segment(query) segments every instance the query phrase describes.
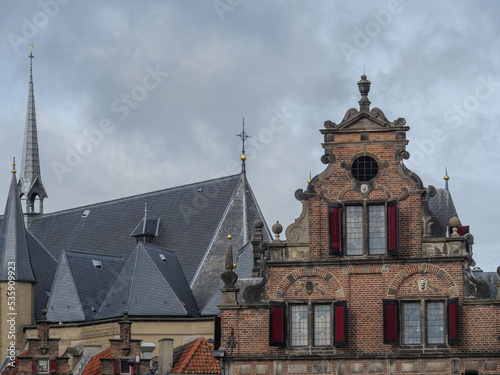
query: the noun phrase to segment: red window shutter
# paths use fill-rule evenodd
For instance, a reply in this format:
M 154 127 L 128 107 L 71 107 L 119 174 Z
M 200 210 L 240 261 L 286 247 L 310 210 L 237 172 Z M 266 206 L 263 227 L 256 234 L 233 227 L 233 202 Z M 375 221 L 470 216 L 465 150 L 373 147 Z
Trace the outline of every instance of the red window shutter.
M 120 374 L 121 372 L 121 366 L 120 366 L 121 364 L 119 359 L 115 358 L 114 361 L 114 374 Z
M 214 319 L 214 350 L 218 350 L 220 348 L 221 344 L 221 317 L 217 316 Z
M 329 203 L 328 208 L 329 232 L 329 254 L 331 255 L 342 256 L 342 249 L 343 245 L 342 236 L 343 238 L 342 229 L 342 214 L 343 208 L 341 204 L 335 203 Z
M 137 368 L 138 364 L 136 362 L 133 367 L 133 374 L 136 375 L 137 373 Z
M 347 300 L 339 301 L 334 302 L 334 346 L 338 347 L 339 346 L 343 346 L 347 345 Z
M 270 313 L 269 328 L 269 346 L 278 346 L 282 347 L 286 345 L 286 304 L 282 302 L 270 302 L 269 309 Z
M 34 357 L 32 357 L 32 372 L 33 374 L 37 374 L 38 372 L 38 359 Z
M 383 299 L 383 340 L 384 344 L 391 344 L 395 345 L 399 344 L 399 306 L 398 301 L 395 300 Z
M 50 359 L 50 373 L 55 374 L 57 371 L 57 357 L 56 359 L 55 357 Z
M 459 307 L 458 298 L 454 298 L 452 299 L 448 299 L 447 303 L 448 317 L 448 344 L 455 344 L 459 342 Z
M 387 202 L 387 227 L 388 249 L 388 255 L 394 255 L 398 253 L 398 211 L 397 200 Z

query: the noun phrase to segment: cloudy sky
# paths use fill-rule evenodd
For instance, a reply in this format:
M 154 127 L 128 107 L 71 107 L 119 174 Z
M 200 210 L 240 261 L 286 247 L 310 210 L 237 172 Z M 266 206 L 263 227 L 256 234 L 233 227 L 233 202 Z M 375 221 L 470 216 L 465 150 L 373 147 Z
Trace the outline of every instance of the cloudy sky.
M 475 237 L 474 258 L 483 271 L 494 271 L 500 264 L 500 247 L 494 237 L 500 217 L 496 195 L 500 179 L 497 173 L 500 80 L 499 3 L 494 1 L 474 2 L 400 0 L 343 2 L 329 1 L 208 0 L 202 1 L 98 1 L 43 0 L 28 2 L 2 2 L 0 16 L 0 157 L 5 171 L 0 174 L 0 202 L 4 202 L 9 186 L 11 157 L 21 159 L 29 75 L 29 44 L 34 43 L 34 79 L 42 174 L 49 197 L 45 202 L 45 211 L 53 211 L 208 179 L 240 172 L 241 141 L 236 137 L 244 116 L 247 133 L 252 137 L 247 144 L 247 169 L 249 180 L 269 225 L 278 220 L 286 226 L 299 215 L 301 207 L 294 197 L 296 188 L 305 188 L 309 175 L 323 171 L 320 129 L 326 119 L 339 123 L 347 109 L 358 106 L 359 94 L 356 84 L 364 69 L 373 86 L 369 96 L 373 107 L 380 107 L 391 121 L 403 116 L 410 127 L 407 166 L 419 174 L 425 185 L 444 187 L 444 170 L 447 166 L 453 198 L 463 224 L 469 224 Z

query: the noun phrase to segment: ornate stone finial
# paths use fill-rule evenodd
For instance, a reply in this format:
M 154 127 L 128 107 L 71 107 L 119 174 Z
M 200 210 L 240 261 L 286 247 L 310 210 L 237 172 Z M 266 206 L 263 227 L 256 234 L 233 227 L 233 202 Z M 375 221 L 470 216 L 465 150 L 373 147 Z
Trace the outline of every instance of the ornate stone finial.
M 123 316 L 122 321 L 129 321 L 128 312 L 128 310 L 124 310 L 123 312 Z
M 44 309 L 41 311 L 41 315 L 42 313 L 40 320 L 38 321 L 47 321 L 47 315 L 46 317 L 47 311 L 48 310 Z
M 238 305 L 237 298 L 237 293 L 240 289 L 235 288 L 235 284 L 238 279 L 238 275 L 234 271 L 235 265 L 233 261 L 232 244 L 228 243 L 226 252 L 225 271 L 221 274 L 221 278 L 224 283 L 224 287 L 221 289 L 222 293 L 222 299 L 221 304 L 222 306 L 233 305 Z M 231 235 L 228 235 L 228 240 L 231 240 Z
M 254 221 L 254 228 L 258 230 L 261 230 L 263 228 L 263 224 L 262 220 L 258 219 Z
M 449 221 L 449 226 L 452 230 L 451 238 L 452 237 L 457 237 L 459 236 L 458 231 L 458 227 L 461 226 L 461 223 L 458 217 L 457 216 L 453 216 Z
M 367 78 L 365 74 L 361 75 L 361 79 L 358 83 L 358 87 L 361 94 L 361 99 L 358 103 L 360 104 L 360 112 L 369 112 L 369 107 L 371 103 L 368 98 L 368 94 L 370 90 L 370 87 L 371 83 Z
M 16 173 L 16 169 L 15 168 L 16 165 L 15 161 L 15 157 L 13 157 L 13 161 L 12 166 L 13 166 L 12 173 Z
M 225 269 L 228 271 L 232 271 L 234 268 L 233 256 L 232 247 L 231 243 L 228 243 L 227 248 L 226 254 L 226 258 Z M 232 238 L 232 236 L 228 234 L 227 239 L 230 241 Z
M 282 232 L 283 228 L 281 224 L 280 224 L 278 220 L 272 227 L 272 230 L 275 235 L 275 241 L 280 242 L 279 236 L 280 238 L 280 233 Z

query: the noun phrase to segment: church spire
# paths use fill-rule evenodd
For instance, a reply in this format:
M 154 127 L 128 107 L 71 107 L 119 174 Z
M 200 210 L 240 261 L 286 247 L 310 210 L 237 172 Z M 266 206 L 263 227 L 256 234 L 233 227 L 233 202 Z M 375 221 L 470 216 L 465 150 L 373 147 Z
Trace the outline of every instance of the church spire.
M 0 230 L 0 281 L 10 280 L 9 266 L 15 264 L 16 278 L 17 281 L 25 281 L 34 282 L 35 278 L 32 269 L 24 221 L 16 178 L 15 160 L 13 164 L 11 183 L 4 214 Z
M 48 197 L 41 179 L 38 143 L 35 106 L 33 83 L 32 66 L 33 55 L 32 53 L 33 45 L 31 45 L 30 62 L 30 71 L 29 94 L 28 98 L 25 131 L 21 170 L 20 171 L 19 188 L 21 197 L 26 200 L 26 213 L 28 216 L 28 226 L 32 218 L 31 214 L 43 213 L 43 199 Z M 39 198 L 39 211 L 35 212 L 35 198 Z

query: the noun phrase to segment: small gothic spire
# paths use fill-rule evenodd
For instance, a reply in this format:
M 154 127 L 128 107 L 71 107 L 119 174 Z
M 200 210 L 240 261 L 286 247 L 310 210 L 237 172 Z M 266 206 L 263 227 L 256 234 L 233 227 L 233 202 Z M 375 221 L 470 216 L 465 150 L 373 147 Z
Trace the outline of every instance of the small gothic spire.
M 447 171 L 447 167 L 445 167 L 445 174 L 444 178 L 445 182 L 445 191 L 448 192 L 449 192 L 449 187 L 448 182 L 450 178 L 448 175 Z
M 370 87 L 371 83 L 367 78 L 365 74 L 361 75 L 361 79 L 358 83 L 358 87 L 361 94 L 361 99 L 358 103 L 360 104 L 360 112 L 369 112 L 369 107 L 371 103 L 368 98 L 368 94 L 370 90 Z
M 16 174 L 14 173 L 16 173 L 15 165 L 16 167 L 15 158 L 16 157 L 13 157 L 13 161 L 12 166 L 13 166 L 12 173 Z
M 28 99 L 23 150 L 21 170 L 18 185 L 22 198 L 26 200 L 26 212 L 28 215 L 28 225 L 30 225 L 33 218 L 31 214 L 35 214 L 35 199 L 39 200 L 39 213 L 43 213 L 43 201 L 47 196 L 41 177 L 38 142 L 34 93 L 32 69 L 32 61 L 34 57 L 32 53 L 33 45 L 30 45 L 30 70 L 29 93 Z
M 245 150 L 245 140 L 249 138 L 252 138 L 245 132 L 245 128 L 244 119 L 243 117 L 243 126 L 242 124 L 243 129 L 241 133 L 236 135 L 237 136 L 241 138 L 242 142 L 242 154 L 240 158 L 242 162 L 242 173 L 245 174 L 246 174 L 246 168 L 245 163 L 246 159 Z

